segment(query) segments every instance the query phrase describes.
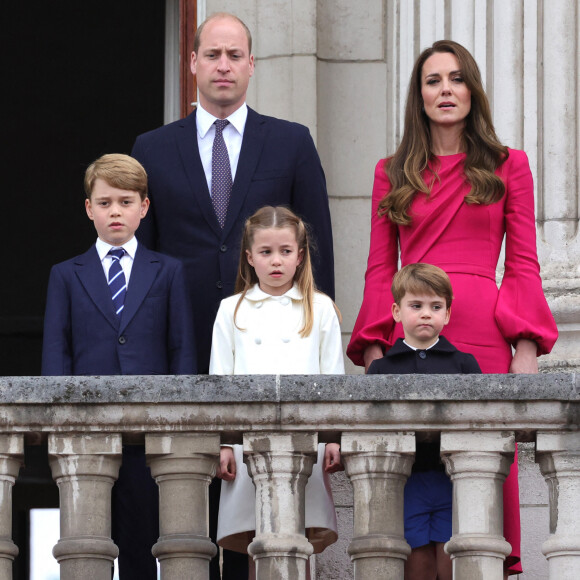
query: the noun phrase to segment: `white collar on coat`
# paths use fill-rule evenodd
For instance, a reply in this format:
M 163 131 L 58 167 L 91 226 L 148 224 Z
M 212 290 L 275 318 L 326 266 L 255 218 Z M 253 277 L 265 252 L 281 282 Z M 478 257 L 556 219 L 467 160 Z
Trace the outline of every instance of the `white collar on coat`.
M 251 288 L 249 289 L 244 298 L 253 301 L 262 301 L 270 298 L 271 299 L 278 300 L 285 296 L 293 300 L 302 300 L 303 296 L 295 283 L 293 287 L 284 294 L 280 296 L 274 296 L 270 294 L 264 292 L 260 289 L 258 284 L 256 284 Z

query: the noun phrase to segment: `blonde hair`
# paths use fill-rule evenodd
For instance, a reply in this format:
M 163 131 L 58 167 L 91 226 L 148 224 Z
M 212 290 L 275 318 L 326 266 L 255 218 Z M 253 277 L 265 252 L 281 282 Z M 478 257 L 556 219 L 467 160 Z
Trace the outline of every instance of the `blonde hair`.
M 391 191 L 380 202 L 378 212 L 380 216 L 386 215 L 394 224 L 408 225 L 412 222 L 408 210 L 417 191 L 428 195 L 437 176 L 437 166 L 429 167 L 429 163 L 434 157 L 431 147 L 431 137 L 429 119 L 424 110 L 422 94 L 422 71 L 426 60 L 435 53 L 450 53 L 456 57 L 466 86 L 471 92 L 471 109 L 465 120 L 462 142 L 466 155 L 464 170 L 466 180 L 472 187 L 465 199 L 466 203 L 488 205 L 499 201 L 505 193 L 505 183 L 495 172 L 508 157 L 508 149 L 499 141 L 493 125 L 489 103 L 484 90 L 479 69 L 473 57 L 461 44 L 448 40 L 440 40 L 421 53 L 414 66 L 410 81 L 405 111 L 404 130 L 401 142 L 394 155 L 385 162 L 385 171 L 391 185 Z M 423 173 L 431 171 L 431 179 L 426 184 Z
M 394 302 L 400 306 L 402 300 L 406 293 L 420 294 L 425 292 L 445 299 L 447 310 L 451 307 L 453 296 L 452 286 L 448 275 L 440 268 L 431 264 L 421 263 L 414 263 L 406 266 L 397 272 L 393 278 L 391 290 L 393 296 Z
M 309 236 L 306 224 L 289 209 L 281 206 L 276 207 L 265 206 L 254 213 L 251 217 L 246 220 L 243 233 L 238 271 L 235 287 L 235 293 L 241 293 L 234 312 L 234 322 L 237 327 L 236 316 L 239 308 L 248 290 L 259 282 L 255 271 L 248 261 L 246 252 L 250 252 L 253 244 L 256 231 L 273 228 L 277 229 L 290 228 L 294 231 L 299 251 L 302 256 L 302 260 L 297 269 L 294 277 L 294 281 L 301 293 L 304 313 L 304 327 L 298 332 L 302 338 L 309 336 L 312 330 L 314 318 L 313 313 L 314 292 L 316 292 L 311 261 Z
M 138 192 L 142 201 L 146 199 L 148 191 L 147 178 L 147 174 L 144 168 L 136 159 L 124 154 L 105 154 L 92 163 L 85 172 L 84 187 L 87 198 L 90 200 L 96 180 L 100 179 L 106 182 L 110 187 L 114 187 L 126 191 L 133 191 Z

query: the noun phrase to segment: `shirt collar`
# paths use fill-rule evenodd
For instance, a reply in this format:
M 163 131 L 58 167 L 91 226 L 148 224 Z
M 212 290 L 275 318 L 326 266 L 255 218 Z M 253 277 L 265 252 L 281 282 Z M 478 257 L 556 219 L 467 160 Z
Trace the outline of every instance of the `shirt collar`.
M 111 248 L 114 248 L 118 246 L 113 246 L 105 242 L 98 237 L 96 243 L 96 247 L 100 260 L 102 261 L 108 253 Z M 138 244 L 137 239 L 134 235 L 130 240 L 121 246 L 125 251 L 129 255 L 134 260 Z
M 431 345 L 425 349 L 415 347 L 409 344 L 403 339 L 403 343 L 409 348 L 416 351 L 419 350 L 428 350 L 434 347 L 439 341 L 439 336 L 436 341 Z
M 298 288 L 295 283 L 293 287 L 284 294 L 280 296 L 274 296 L 270 294 L 264 292 L 260 289 L 258 284 L 256 284 L 251 288 L 249 289 L 245 296 L 246 299 L 253 301 L 260 301 L 268 299 L 280 300 L 284 296 L 288 297 L 293 300 L 302 300 L 303 296 Z
M 197 131 L 201 139 L 204 139 L 207 133 L 218 118 L 205 110 L 200 104 L 197 105 L 196 120 Z M 248 108 L 246 103 L 245 103 L 227 118 L 227 119 L 240 135 L 243 136 L 248 113 Z

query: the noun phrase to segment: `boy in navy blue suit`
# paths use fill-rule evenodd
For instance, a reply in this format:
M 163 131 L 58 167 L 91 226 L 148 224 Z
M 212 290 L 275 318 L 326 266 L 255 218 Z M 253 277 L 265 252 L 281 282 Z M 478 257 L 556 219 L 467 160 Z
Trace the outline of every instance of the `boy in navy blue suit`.
M 393 299 L 392 310 L 394 321 L 402 323 L 405 339 L 399 338 L 383 358 L 373 361 L 368 370 L 368 374 L 436 374 L 481 373 L 481 369 L 473 355 L 460 352 L 439 333 L 449 321 L 453 296 L 450 280 L 446 273 L 438 267 L 428 264 L 418 263 L 405 266 L 393 278 L 392 289 Z M 452 568 L 450 558 L 444 551 L 444 543 L 450 539 L 452 532 L 452 485 L 444 470 L 439 451 L 440 444 L 438 440 L 417 443 L 415 462 L 404 493 L 405 538 L 413 550 L 405 565 L 405 579 L 426 580 L 436 577 L 440 580 L 452 580 Z
M 85 177 L 86 210 L 98 233 L 98 240 L 86 253 L 54 266 L 50 275 L 45 316 L 42 367 L 42 375 L 103 375 L 196 374 L 192 313 L 181 264 L 178 260 L 149 250 L 137 242 L 135 232 L 148 211 L 147 174 L 139 162 L 127 155 L 109 154 L 98 159 L 87 169 Z M 144 446 L 126 444 L 123 448 L 123 464 L 113 491 L 112 527 L 114 540 L 119 548 L 119 567 L 122 580 L 155 580 L 158 575 L 151 548 L 158 538 L 158 489 L 145 462 Z

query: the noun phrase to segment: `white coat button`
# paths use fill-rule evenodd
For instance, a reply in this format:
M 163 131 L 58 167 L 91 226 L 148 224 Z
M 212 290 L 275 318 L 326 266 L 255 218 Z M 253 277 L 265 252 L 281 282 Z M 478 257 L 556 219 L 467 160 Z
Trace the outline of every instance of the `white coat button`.
M 258 345 L 260 345 L 262 341 L 261 342 L 261 338 L 257 337 L 255 339 L 255 343 Z
M 263 306 L 263 302 L 257 302 L 255 306 L 257 308 L 261 308 Z
M 282 338 L 282 340 L 285 344 L 286 343 L 290 342 L 290 338 L 286 337 Z
M 287 297 L 283 297 L 280 301 L 281 304 L 285 306 L 289 304 L 290 303 L 290 299 Z

